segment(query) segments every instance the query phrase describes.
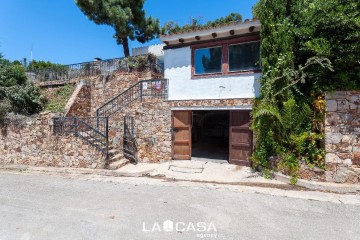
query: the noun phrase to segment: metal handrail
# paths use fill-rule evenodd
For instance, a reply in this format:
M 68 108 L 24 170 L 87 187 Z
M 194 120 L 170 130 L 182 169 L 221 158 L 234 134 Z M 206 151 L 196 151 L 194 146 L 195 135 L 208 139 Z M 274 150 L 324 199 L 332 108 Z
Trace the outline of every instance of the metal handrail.
M 71 117 L 53 117 L 54 125 L 53 131 L 55 135 L 67 135 L 72 134 L 76 137 L 79 137 L 83 139 L 99 151 L 105 154 L 105 155 L 108 160 L 109 155 L 108 124 L 108 117 L 78 117 L 75 116 Z M 93 119 L 96 126 L 92 126 Z M 101 128 L 99 123 L 105 124 Z M 90 123 L 86 120 L 90 119 Z M 104 132 L 101 131 L 104 130 Z
M 106 155 L 107 160 L 109 157 L 109 117 L 113 114 L 119 111 L 138 99 L 142 102 L 144 98 L 151 97 L 157 97 L 166 98 L 168 89 L 167 86 L 167 79 L 154 79 L 150 80 L 143 80 L 138 82 L 97 109 L 95 117 L 79 117 L 75 116 L 71 117 L 53 117 L 54 125 L 53 131 L 55 135 L 67 135 L 72 134 L 83 139 L 98 150 Z M 135 142 L 136 142 L 134 136 L 128 136 Z
M 145 97 L 159 97 L 166 98 L 168 89 L 167 86 L 167 79 L 153 79 L 149 80 L 144 80 L 140 81 L 132 86 L 128 89 L 111 99 L 96 110 L 96 114 L 98 117 L 103 116 L 107 116 L 109 117 L 119 111 L 133 102 L 139 99 L 142 101 Z

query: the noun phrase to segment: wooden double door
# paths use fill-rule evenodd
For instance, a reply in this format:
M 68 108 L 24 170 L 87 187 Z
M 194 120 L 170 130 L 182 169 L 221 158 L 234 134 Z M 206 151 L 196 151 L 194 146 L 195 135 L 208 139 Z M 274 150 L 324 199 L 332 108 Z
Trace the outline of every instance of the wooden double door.
M 250 166 L 250 161 L 253 145 L 253 135 L 250 129 L 250 121 L 251 123 L 250 111 L 240 110 L 231 110 L 229 120 L 229 162 L 233 164 L 246 166 Z M 192 155 L 192 142 L 191 138 L 192 120 L 192 111 L 190 110 L 172 111 L 172 129 L 173 133 L 172 140 L 173 141 L 172 150 L 173 159 L 178 160 L 190 160 Z

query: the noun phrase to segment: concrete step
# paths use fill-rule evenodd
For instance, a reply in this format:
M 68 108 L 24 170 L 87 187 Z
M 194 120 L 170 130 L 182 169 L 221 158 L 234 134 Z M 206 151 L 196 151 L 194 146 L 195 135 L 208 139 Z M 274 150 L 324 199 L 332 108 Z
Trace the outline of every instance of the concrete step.
M 128 164 L 129 163 L 131 162 L 127 159 L 123 158 L 120 160 L 118 160 L 114 162 L 110 163 L 108 169 L 113 170 L 115 170 L 120 168 Z

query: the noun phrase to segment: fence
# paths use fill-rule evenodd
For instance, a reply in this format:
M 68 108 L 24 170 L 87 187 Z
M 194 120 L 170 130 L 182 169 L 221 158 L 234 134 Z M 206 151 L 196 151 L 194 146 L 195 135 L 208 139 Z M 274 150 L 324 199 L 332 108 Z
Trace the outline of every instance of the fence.
M 147 69 L 150 70 L 154 70 L 158 72 L 163 72 L 163 63 L 158 60 L 154 55 L 149 54 L 145 55 L 123 58 L 118 58 L 103 60 L 88 62 L 66 65 L 59 65 L 48 68 L 35 70 L 28 69 L 26 74 L 29 79 L 33 81 L 66 81 L 77 78 L 82 77 L 88 77 L 100 75 L 105 75 L 110 74 L 117 71 L 122 71 L 129 72 L 133 70 L 137 70 L 142 71 Z

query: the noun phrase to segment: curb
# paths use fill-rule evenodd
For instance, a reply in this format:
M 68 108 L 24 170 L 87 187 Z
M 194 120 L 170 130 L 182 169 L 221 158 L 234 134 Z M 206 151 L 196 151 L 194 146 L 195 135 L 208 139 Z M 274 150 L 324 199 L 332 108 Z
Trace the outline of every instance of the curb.
M 36 167 L 24 165 L 0 165 L 0 170 L 4 170 L 24 172 L 37 173 L 46 173 L 67 174 L 71 174 L 90 175 L 90 174 L 106 176 L 121 177 L 141 177 L 145 174 L 146 174 L 153 170 L 149 170 L 135 173 L 124 172 L 120 172 L 115 170 L 99 169 L 77 168 L 71 168 L 49 167 Z
M 355 193 L 359 194 L 360 192 L 360 185 L 358 186 L 353 186 L 345 184 L 336 184 L 339 186 L 329 185 L 328 184 L 328 183 L 315 182 L 301 179 L 298 179 L 297 183 L 294 185 L 317 191 L 331 192 L 335 193 L 346 194 Z M 275 177 L 276 178 L 274 179 L 287 184 L 290 184 L 290 177 L 282 174 L 280 173 L 274 173 Z

